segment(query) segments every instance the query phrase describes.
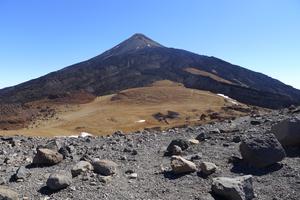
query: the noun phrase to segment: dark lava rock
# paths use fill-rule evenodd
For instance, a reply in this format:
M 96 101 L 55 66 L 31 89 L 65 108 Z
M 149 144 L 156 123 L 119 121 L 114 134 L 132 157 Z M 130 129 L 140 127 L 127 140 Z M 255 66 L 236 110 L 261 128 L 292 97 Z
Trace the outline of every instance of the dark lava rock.
M 48 149 L 37 149 L 37 153 L 33 159 L 33 164 L 38 165 L 54 165 L 62 161 L 63 160 L 63 156 L 59 153 L 55 151 Z
M 232 142 L 237 143 L 241 142 L 241 137 L 237 135 L 233 137 Z
M 300 146 L 300 119 L 296 118 L 292 119 L 289 119 L 282 121 L 277 124 L 276 124 L 271 128 L 271 132 L 275 134 L 275 135 L 279 141 L 283 146 Z
M 257 120 L 253 120 L 249 123 L 251 123 L 251 125 L 260 125 L 261 123 L 262 122 Z
M 173 150 L 175 145 L 181 148 L 181 150 L 186 150 L 189 146 L 189 142 L 187 140 L 181 139 L 174 139 L 176 140 L 172 140 L 172 141 L 167 148 L 168 153 L 169 152 L 173 152 L 171 151 Z
M 195 138 L 199 141 L 206 141 L 204 140 L 208 139 L 208 137 L 205 132 L 202 132 Z
M 52 173 L 49 177 L 46 183 L 47 187 L 52 190 L 60 190 L 65 188 L 72 184 L 72 177 L 70 173 L 66 171 L 60 171 L 58 172 Z
M 108 160 L 97 160 L 93 162 L 94 171 L 99 174 L 106 176 L 112 175 L 117 173 L 117 170 L 118 166 L 115 162 Z
M 13 175 L 13 179 L 16 180 L 20 180 L 20 179 L 24 180 L 31 175 L 30 170 L 27 169 L 23 166 L 21 166 L 21 168 L 20 166 L 16 172 L 17 173 Z
M 252 184 L 252 176 L 250 175 L 246 175 L 248 176 L 244 176 L 233 178 L 223 177 L 213 178 L 212 189 L 213 193 L 222 197 L 229 200 L 250 200 L 254 198 L 254 192 Z
M 36 148 L 41 149 L 49 149 L 54 151 L 58 151 L 60 147 L 61 147 L 59 142 L 55 139 L 53 139 L 49 141 L 44 145 L 40 145 Z
M 179 146 L 175 145 L 171 147 L 171 149 L 168 153 L 172 155 L 181 155 L 183 152 L 181 148 Z
M 246 162 L 255 167 L 260 168 L 266 167 L 276 163 L 284 159 L 286 155 L 284 150 L 282 146 L 273 134 L 269 134 L 265 133 L 267 134 L 262 134 L 254 136 L 252 136 L 243 140 L 240 145 L 240 151 L 243 158 Z
M 63 155 L 64 159 L 68 157 L 71 157 L 72 159 L 72 153 L 76 153 L 74 152 L 75 150 L 73 146 L 62 146 L 58 151 L 59 153 Z
M 137 155 L 138 153 L 136 149 L 133 149 L 131 154 L 133 155 Z

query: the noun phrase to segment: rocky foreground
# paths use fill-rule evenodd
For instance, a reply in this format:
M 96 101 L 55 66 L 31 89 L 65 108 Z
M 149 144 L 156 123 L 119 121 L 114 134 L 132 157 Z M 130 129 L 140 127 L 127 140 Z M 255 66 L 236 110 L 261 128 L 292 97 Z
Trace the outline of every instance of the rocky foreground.
M 0 199 L 136 199 L 165 199 L 206 200 L 221 199 L 244 200 L 252 199 L 273 200 L 300 200 L 300 120 L 300 110 L 292 108 L 275 112 L 265 115 L 256 115 L 197 127 L 175 128 L 164 132 L 146 131 L 125 135 L 119 132 L 107 137 L 51 138 L 15 136 L 11 137 L 4 136 L 0 138 L 0 185 Z

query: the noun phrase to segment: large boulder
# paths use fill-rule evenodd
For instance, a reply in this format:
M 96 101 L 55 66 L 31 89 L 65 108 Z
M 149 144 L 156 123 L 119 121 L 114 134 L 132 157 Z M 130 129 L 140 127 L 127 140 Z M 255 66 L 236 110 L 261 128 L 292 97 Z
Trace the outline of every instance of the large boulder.
M 252 182 L 252 176 L 250 175 L 246 175 L 248 176 L 244 176 L 233 178 L 223 177 L 213 178 L 212 188 L 212 192 L 216 195 L 220 196 L 226 199 L 233 200 L 250 200 L 254 198 L 254 194 Z
M 72 176 L 74 177 L 80 175 L 82 172 L 89 171 L 93 170 L 93 167 L 91 163 L 86 161 L 79 161 L 78 163 L 74 165 L 74 166 L 71 170 Z
M 117 172 L 118 165 L 114 162 L 109 160 L 96 160 L 93 162 L 94 172 L 95 172 L 102 175 L 107 176 L 116 174 Z
M 19 196 L 18 193 L 12 190 L 7 187 L 3 186 L 0 186 L 0 200 L 19 200 Z
M 300 119 L 296 118 L 292 118 L 294 119 L 290 119 L 284 120 L 276 124 L 271 128 L 271 132 L 275 134 L 276 137 L 283 146 L 300 146 Z
M 266 134 L 262 134 L 254 136 L 251 136 L 247 138 L 244 138 L 240 145 L 240 151 L 244 161 L 255 167 L 260 168 L 266 167 L 276 163 L 284 159 L 286 155 L 284 150 L 282 146 L 273 134 L 267 133 Z
M 66 171 L 57 171 L 59 172 L 55 172 L 50 175 L 46 183 L 47 187 L 52 190 L 60 190 L 65 188 L 72 184 L 72 177 L 70 173 Z
M 174 174 L 180 174 L 191 173 L 197 171 L 197 167 L 194 163 L 183 158 L 179 156 L 172 156 L 171 161 L 171 167 Z
M 63 160 L 63 156 L 59 153 L 56 151 L 48 149 L 40 148 L 38 150 L 37 148 L 37 153 L 33 159 L 33 164 L 38 165 L 54 165 L 62 161 Z

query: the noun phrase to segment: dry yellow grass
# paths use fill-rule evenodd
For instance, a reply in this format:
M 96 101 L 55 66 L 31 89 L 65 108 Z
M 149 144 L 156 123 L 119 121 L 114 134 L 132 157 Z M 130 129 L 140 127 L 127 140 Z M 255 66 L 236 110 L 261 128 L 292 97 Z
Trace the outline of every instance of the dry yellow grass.
M 145 128 L 150 128 L 157 127 L 166 128 L 188 124 L 197 124 L 201 123 L 200 116 L 210 110 L 217 112 L 221 112 L 221 107 L 231 104 L 222 97 L 209 92 L 191 89 L 186 88 L 180 84 L 169 81 L 159 81 L 148 87 L 130 89 L 122 91 L 117 94 L 100 97 L 97 97 L 93 102 L 74 106 L 68 108 L 62 107 L 58 113 L 58 119 L 55 118 L 42 121 L 37 121 L 38 128 L 23 129 L 16 131 L 2 131 L 0 134 L 17 134 L 47 136 L 52 136 L 73 135 L 82 132 L 87 132 L 96 135 L 102 135 L 111 133 L 118 130 L 126 132 L 141 130 Z M 159 121 L 152 116 L 160 112 L 165 114 L 169 111 L 173 111 L 179 113 L 179 118 L 175 119 L 168 119 L 164 121 Z

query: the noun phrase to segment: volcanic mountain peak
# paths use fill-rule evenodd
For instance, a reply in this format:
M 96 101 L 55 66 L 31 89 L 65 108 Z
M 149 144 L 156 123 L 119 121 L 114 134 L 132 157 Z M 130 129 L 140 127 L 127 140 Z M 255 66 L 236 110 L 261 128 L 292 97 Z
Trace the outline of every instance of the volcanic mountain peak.
M 159 80 L 168 80 L 182 84 L 187 88 L 210 91 L 210 92 L 223 94 L 243 103 L 269 108 L 278 108 L 287 107 L 291 105 L 300 105 L 300 91 L 293 88 L 267 76 L 229 63 L 217 58 L 198 55 L 194 53 L 183 50 L 171 48 L 167 48 L 152 40 L 146 36 L 141 34 L 134 34 L 133 36 L 116 46 L 100 55 L 83 62 L 75 64 L 58 71 L 13 87 L 0 90 L 0 104 L 25 103 L 45 99 L 58 99 L 65 98 L 74 99 L 73 96 L 88 97 L 100 96 L 112 94 L 131 88 L 145 87 Z M 82 95 L 86 93 L 90 95 Z
M 164 46 L 144 35 L 140 33 L 137 33 L 135 34 L 126 40 L 109 50 L 103 53 L 101 56 L 103 56 L 107 57 L 119 55 L 125 53 L 134 52 L 132 51 L 140 50 L 145 48 L 149 48 L 164 47 Z

